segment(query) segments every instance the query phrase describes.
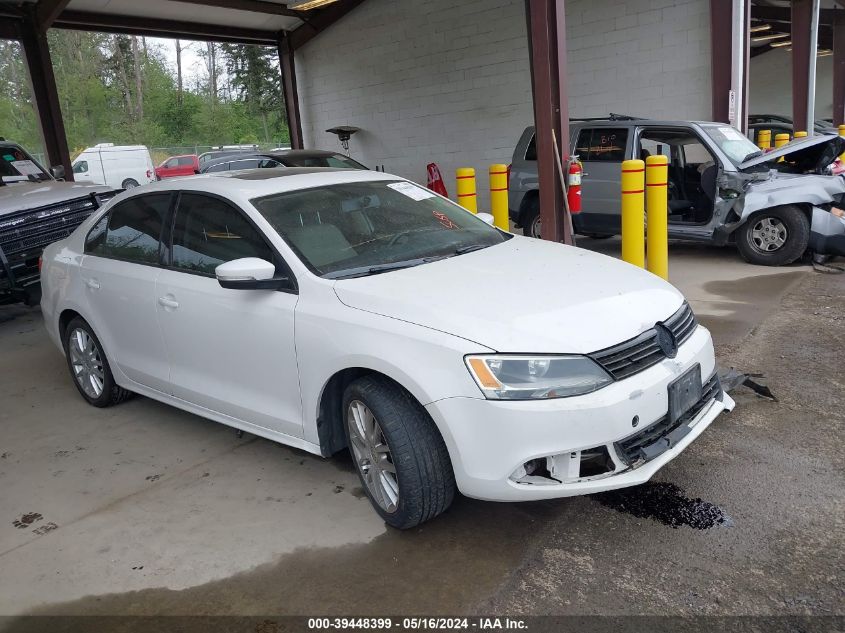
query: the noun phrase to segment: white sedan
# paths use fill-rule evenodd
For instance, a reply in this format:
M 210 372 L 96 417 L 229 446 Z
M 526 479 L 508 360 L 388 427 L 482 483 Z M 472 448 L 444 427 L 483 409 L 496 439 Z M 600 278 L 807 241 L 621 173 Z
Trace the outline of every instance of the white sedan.
M 327 457 L 348 446 L 372 505 L 388 524 L 400 528 L 415 526 L 448 509 L 456 490 L 475 498 L 511 501 L 565 497 L 643 483 L 705 430 L 721 412 L 734 407 L 718 382 L 711 338 L 676 289 L 648 272 L 582 249 L 510 235 L 426 189 L 382 172 L 318 169 L 264 169 L 167 180 L 118 195 L 67 237 L 44 251 L 42 308 L 48 333 L 63 352 L 80 395 L 96 407 L 112 405 L 137 392 L 226 425 Z

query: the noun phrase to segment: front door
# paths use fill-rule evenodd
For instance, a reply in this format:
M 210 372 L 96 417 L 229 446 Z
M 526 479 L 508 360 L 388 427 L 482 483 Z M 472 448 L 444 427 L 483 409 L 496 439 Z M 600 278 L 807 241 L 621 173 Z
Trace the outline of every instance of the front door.
M 273 290 L 237 290 L 221 288 L 214 275 L 215 266 L 236 259 L 252 256 L 279 264 L 279 257 L 260 233 L 234 205 L 217 197 L 187 192 L 181 194 L 175 216 L 169 265 L 158 278 L 156 285 L 156 307 L 170 361 L 171 390 L 175 396 L 204 408 L 287 435 L 302 437 L 302 413 L 294 336 L 294 312 L 298 294 Z
M 161 269 L 159 265 L 161 232 L 173 196 L 169 192 L 135 196 L 117 204 L 94 226 L 87 238 L 81 268 L 87 301 L 90 307 L 87 315 L 111 362 L 131 380 L 156 390 L 166 392 L 168 387 L 169 364 L 156 320 L 156 305 L 155 284 Z

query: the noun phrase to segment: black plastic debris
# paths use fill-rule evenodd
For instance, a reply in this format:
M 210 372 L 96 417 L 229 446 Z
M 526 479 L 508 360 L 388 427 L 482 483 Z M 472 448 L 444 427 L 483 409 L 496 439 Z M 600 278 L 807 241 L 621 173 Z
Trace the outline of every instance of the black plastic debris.
M 763 383 L 765 376 L 760 373 L 746 373 L 738 371 L 734 368 L 719 371 L 719 379 L 725 392 L 730 393 L 741 386 L 747 387 L 759 395 L 778 403 L 778 400 L 767 386 Z

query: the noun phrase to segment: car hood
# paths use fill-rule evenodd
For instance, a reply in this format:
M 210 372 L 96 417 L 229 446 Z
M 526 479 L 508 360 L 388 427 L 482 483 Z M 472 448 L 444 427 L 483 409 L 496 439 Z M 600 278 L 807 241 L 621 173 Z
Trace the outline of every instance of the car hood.
M 516 236 L 504 243 L 478 251 L 414 267 L 371 276 L 337 281 L 334 289 L 341 302 L 348 306 L 452 334 L 500 352 L 537 353 L 590 353 L 632 338 L 671 316 L 683 304 L 683 297 L 673 286 L 650 273 L 615 259 L 585 250 L 540 240 Z
M 112 187 L 51 180 L 52 181 L 10 183 L 4 186 L 0 186 L 0 216 L 22 210 L 33 209 L 81 198 L 91 194 L 113 191 Z
M 781 147 L 762 154 L 739 164 L 738 168 L 742 171 L 773 161 L 785 156 L 790 156 L 790 162 L 794 162 L 799 172 L 816 171 L 822 170 L 833 162 L 845 149 L 845 139 L 835 134 L 824 134 L 794 140 Z

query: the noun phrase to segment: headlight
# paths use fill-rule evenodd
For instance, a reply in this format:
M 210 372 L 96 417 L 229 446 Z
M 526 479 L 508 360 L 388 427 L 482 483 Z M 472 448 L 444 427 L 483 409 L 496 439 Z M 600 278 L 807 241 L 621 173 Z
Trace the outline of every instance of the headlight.
M 501 399 L 516 400 L 558 398 L 586 394 L 601 388 L 613 381 L 610 375 L 591 359 L 583 356 L 526 356 L 504 355 L 479 355 L 465 357 L 466 363 L 477 384 L 488 399 Z

